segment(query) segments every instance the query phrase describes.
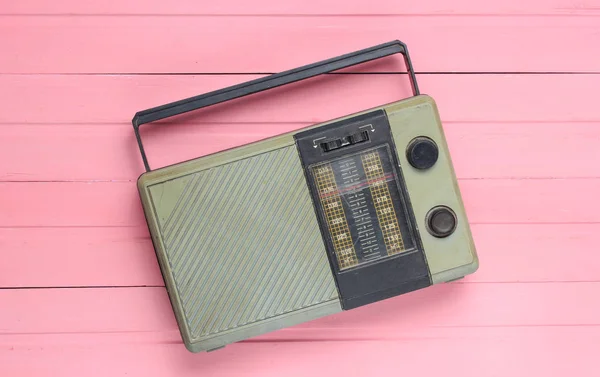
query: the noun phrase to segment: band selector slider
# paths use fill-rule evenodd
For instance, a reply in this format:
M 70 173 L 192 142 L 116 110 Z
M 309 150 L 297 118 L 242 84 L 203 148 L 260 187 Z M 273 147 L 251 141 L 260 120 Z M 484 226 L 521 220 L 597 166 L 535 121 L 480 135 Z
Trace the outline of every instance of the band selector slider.
M 346 146 L 353 145 L 364 142 L 369 140 L 369 136 L 368 131 L 363 131 L 340 138 L 327 141 L 320 144 L 324 152 L 329 152 Z

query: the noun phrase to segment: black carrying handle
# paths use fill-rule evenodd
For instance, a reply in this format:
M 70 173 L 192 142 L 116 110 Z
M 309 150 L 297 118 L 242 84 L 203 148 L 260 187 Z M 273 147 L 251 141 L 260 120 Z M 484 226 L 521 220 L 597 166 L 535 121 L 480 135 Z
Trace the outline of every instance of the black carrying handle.
M 406 45 L 398 40 L 386 43 L 293 69 L 207 93 L 145 110 L 136 113 L 132 121 L 133 126 L 145 168 L 148 173 L 150 169 L 138 129 L 141 125 L 195 110 L 231 100 L 309 78 L 398 53 L 403 54 L 414 96 L 419 95 L 419 90 L 409 54 Z

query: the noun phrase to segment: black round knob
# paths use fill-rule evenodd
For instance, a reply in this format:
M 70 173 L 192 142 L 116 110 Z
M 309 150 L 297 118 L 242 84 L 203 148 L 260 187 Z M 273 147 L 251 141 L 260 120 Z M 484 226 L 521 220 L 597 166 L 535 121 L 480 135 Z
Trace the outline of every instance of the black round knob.
M 406 151 L 408 162 L 415 168 L 421 170 L 431 168 L 437 161 L 439 154 L 438 147 L 434 141 L 427 137 L 420 136 L 413 139 L 409 144 Z
M 429 233 L 436 237 L 441 238 L 446 237 L 450 235 L 455 231 L 457 224 L 457 218 L 454 212 L 449 208 L 445 206 L 437 206 L 430 210 L 427 215 L 426 222 Z

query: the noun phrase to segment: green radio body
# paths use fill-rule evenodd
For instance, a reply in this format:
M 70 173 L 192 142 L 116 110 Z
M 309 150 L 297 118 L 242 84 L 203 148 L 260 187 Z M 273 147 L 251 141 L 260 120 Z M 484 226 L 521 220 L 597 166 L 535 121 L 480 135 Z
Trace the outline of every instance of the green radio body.
M 451 281 L 472 273 L 478 268 L 478 259 L 435 100 L 417 92 L 413 97 L 256 142 L 144 173 L 138 180 L 139 193 L 157 257 L 185 346 L 192 352 L 215 350 L 228 344 L 396 296 L 435 284 Z M 134 127 L 144 124 L 134 119 Z

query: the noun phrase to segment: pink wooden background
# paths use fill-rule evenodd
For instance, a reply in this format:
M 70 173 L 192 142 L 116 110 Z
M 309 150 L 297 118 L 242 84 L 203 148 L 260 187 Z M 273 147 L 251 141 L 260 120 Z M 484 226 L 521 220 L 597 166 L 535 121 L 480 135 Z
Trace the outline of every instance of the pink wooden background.
M 367 376 L 411 375 L 440 376 L 596 376 L 600 346 L 600 124 L 600 0 L 416 1 L 412 0 L 326 1 L 289 0 L 158 1 L 0 0 L 0 377 L 43 376 L 329 376 L 334 375 Z M 438 102 L 480 256 L 481 270 L 462 281 L 441 285 L 236 344 L 211 354 L 189 354 L 181 342 L 142 214 L 134 182 L 143 170 L 129 122 L 135 112 L 146 108 L 394 39 L 408 43 L 422 91 L 433 96 Z M 232 103 L 167 126 L 149 126 L 144 135 L 153 167 L 221 150 L 410 95 L 401 60 L 395 56 L 348 71 L 352 74 L 331 75 Z

